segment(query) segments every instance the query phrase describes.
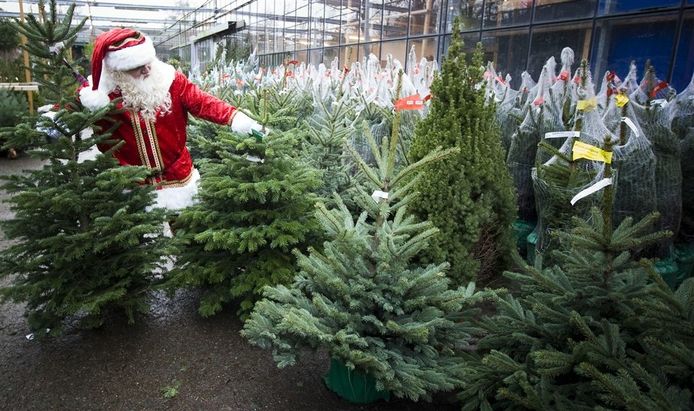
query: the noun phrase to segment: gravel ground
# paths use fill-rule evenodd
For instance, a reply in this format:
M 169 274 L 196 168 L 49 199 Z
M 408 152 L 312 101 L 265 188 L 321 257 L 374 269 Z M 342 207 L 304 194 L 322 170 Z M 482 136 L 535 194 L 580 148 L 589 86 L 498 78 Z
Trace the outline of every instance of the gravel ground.
M 158 293 L 153 296 L 154 303 L 150 313 L 130 327 L 123 318 L 112 318 L 104 328 L 96 330 L 82 330 L 69 325 L 62 337 L 40 341 L 26 339 L 29 332 L 21 305 L 7 303 L 0 305 L 0 409 L 23 410 L 171 409 L 252 410 L 451 410 L 459 408 L 448 403 L 449 395 L 432 404 L 395 400 L 365 405 L 350 404 L 326 389 L 321 378 L 327 371 L 329 359 L 325 353 L 308 352 L 297 366 L 281 370 L 276 368 L 270 353 L 250 345 L 238 334 L 243 325 L 236 317 L 232 308 L 210 319 L 203 319 L 196 314 L 197 298 L 195 292 L 181 292 L 171 298 Z M 40 167 L 36 160 L 22 158 L 15 160 L 0 159 L 0 176 Z M 11 213 L 6 204 L 0 202 L 0 219 L 11 218 Z M 0 250 L 9 244 L 0 230 Z M 8 196 L 0 192 L 0 200 Z

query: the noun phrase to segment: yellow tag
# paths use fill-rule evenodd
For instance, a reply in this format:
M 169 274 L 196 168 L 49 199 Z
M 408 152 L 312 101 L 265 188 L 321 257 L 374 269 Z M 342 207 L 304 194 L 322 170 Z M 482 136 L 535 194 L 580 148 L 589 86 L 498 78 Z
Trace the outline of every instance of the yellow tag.
M 577 103 L 577 110 L 588 112 L 594 110 L 597 106 L 597 99 L 594 97 L 588 100 L 579 100 Z
M 617 94 L 615 98 L 617 107 L 621 108 L 625 106 L 629 101 L 629 98 L 624 94 Z
M 578 141 L 573 145 L 573 160 L 584 158 L 590 160 L 605 162 L 605 163 L 610 164 L 612 159 L 612 153 L 591 145 Z

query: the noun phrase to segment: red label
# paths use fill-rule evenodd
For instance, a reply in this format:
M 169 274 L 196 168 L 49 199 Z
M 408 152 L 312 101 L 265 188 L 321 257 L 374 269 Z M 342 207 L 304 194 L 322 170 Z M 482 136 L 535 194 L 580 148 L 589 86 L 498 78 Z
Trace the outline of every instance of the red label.
M 661 81 L 651 92 L 651 98 L 655 98 L 658 92 L 668 87 L 668 83 L 663 81 Z
M 424 100 L 417 94 L 409 96 L 400 99 L 396 101 L 394 105 L 396 111 L 411 110 L 416 110 L 420 109 L 424 107 Z
M 569 72 L 567 71 L 561 71 L 560 75 L 558 77 L 559 80 L 566 81 L 569 79 Z

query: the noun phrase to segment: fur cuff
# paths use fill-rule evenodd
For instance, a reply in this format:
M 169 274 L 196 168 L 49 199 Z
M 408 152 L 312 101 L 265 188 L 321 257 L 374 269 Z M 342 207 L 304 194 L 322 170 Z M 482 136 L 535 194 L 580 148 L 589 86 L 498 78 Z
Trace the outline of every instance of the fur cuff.
M 90 86 L 82 88 L 79 92 L 80 102 L 87 108 L 92 111 L 95 111 L 107 106 L 111 102 L 108 94 L 101 90 L 92 90 Z

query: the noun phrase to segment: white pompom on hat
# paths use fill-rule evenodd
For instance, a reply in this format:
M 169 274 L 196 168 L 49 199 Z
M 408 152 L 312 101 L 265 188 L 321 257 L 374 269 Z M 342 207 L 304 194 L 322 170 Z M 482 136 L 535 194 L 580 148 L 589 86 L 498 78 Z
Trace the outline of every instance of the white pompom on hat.
M 84 106 L 92 110 L 99 109 L 106 106 L 110 100 L 108 95 L 115 86 L 108 75 L 108 71 L 128 71 L 152 62 L 157 56 L 151 40 L 138 31 L 131 29 L 117 28 L 101 34 L 96 38 L 91 60 L 91 72 L 90 87 L 85 87 L 80 90 L 80 100 Z

